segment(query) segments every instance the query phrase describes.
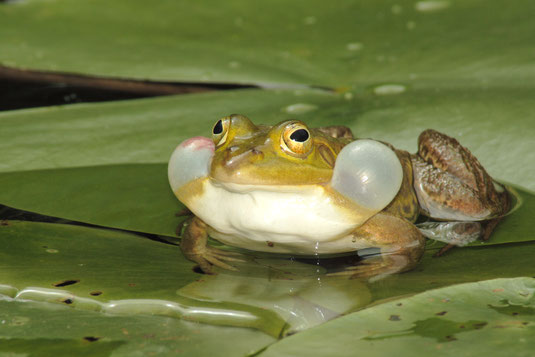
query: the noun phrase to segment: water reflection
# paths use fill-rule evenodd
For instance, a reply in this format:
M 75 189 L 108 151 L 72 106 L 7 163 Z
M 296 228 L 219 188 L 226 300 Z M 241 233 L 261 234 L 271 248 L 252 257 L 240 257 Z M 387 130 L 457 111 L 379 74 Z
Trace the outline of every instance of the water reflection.
M 281 259 L 260 257 L 235 266 L 240 270 L 236 272 L 221 271 L 215 275 L 205 275 L 200 279 L 178 290 L 176 294 L 193 300 L 219 302 L 223 304 L 230 302 L 244 304 L 275 312 L 285 320 L 287 325 L 281 335 L 291 334 L 318 325 L 348 312 L 357 310 L 371 303 L 371 294 L 366 285 L 361 281 L 344 277 L 336 277 L 328 275 L 324 266 L 306 263 L 290 259 Z

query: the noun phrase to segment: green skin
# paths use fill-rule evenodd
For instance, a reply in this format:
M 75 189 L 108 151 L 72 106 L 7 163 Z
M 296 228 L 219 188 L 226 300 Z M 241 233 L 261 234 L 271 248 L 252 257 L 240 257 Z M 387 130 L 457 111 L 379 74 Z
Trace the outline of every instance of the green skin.
M 483 222 L 480 235 L 484 239 L 488 239 L 493 229 L 509 208 L 509 200 L 507 192 L 494 182 L 474 156 L 453 138 L 433 130 L 426 130 L 419 136 L 417 153 L 413 154 L 391 147 L 396 153 L 403 167 L 404 175 L 400 190 L 390 204 L 353 231 L 353 236 L 366 240 L 370 245 L 381 248 L 381 256 L 369 259 L 340 273 L 360 277 L 368 277 L 410 270 L 416 266 L 424 251 L 425 239 L 414 224 L 420 213 L 442 221 L 440 211 L 456 212 Z M 284 185 L 325 184 L 330 181 L 337 155 L 344 146 L 354 139 L 349 128 L 336 126 L 313 129 L 298 121 L 286 121 L 272 127 L 254 125 L 247 117 L 235 114 L 224 118 L 214 128 L 213 140 L 216 147 L 209 176 L 222 181 L 245 184 Z M 209 227 L 199 218 L 194 216 L 188 222 L 182 236 L 181 250 L 187 258 L 198 263 L 200 268 L 207 273 L 213 273 L 213 266 L 234 270 L 231 262 L 240 260 L 236 255 L 207 246 Z M 295 143 L 289 137 L 292 132 L 301 128 L 307 129 L 310 138 L 304 143 Z M 439 209 L 431 212 L 426 208 L 431 205 Z M 448 245 L 441 253 L 452 247 Z

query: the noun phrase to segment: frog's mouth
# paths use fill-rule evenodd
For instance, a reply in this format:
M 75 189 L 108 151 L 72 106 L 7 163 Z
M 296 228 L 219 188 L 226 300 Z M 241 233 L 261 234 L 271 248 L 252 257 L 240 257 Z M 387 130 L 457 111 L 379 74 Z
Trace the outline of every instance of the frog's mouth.
M 213 156 L 214 156 L 215 146 L 212 140 L 208 138 L 199 136 L 188 139 L 182 142 L 175 150 L 171 156 L 168 167 L 168 174 L 169 182 L 173 191 L 176 192 L 179 188 L 196 179 L 208 176 Z

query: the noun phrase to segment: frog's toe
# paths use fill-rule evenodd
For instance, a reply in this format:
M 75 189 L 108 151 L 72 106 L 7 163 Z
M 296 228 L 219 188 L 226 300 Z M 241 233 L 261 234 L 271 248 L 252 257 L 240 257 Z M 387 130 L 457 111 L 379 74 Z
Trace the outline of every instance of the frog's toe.
M 329 274 L 331 276 L 348 276 L 352 279 L 367 279 L 378 280 L 390 275 L 404 271 L 405 271 L 408 265 L 408 261 L 406 257 L 399 255 L 392 255 L 387 258 L 381 257 L 367 259 L 354 266 L 347 267 L 342 271 Z
M 236 252 L 231 252 L 212 247 L 206 247 L 202 254 L 197 257 L 199 258 L 194 260 L 199 263 L 199 265 L 204 272 L 209 274 L 213 273 L 213 265 L 226 270 L 237 271 L 239 270 L 235 267 L 225 262 L 245 262 L 245 260 L 237 257 L 242 255 Z M 207 263 L 209 266 L 207 270 L 204 269 Z M 201 264 L 201 260 L 206 263 Z
M 214 266 L 227 270 L 233 271 L 237 271 L 238 269 L 222 261 L 224 258 L 221 257 L 208 252 L 203 253 L 205 254 L 199 255 L 189 255 L 188 258 L 198 264 L 198 268 L 205 274 L 210 274 L 208 275 L 217 274 L 214 270 Z
M 220 268 L 232 271 L 238 271 L 238 269 L 226 263 L 225 263 L 216 257 L 211 255 L 207 255 L 203 258 L 214 266 L 220 267 Z M 212 267 L 210 267 L 210 270 L 212 270 Z M 203 270 L 205 273 L 204 269 Z
M 209 255 L 216 258 L 223 260 L 235 262 L 245 262 L 246 260 L 237 257 L 243 256 L 243 255 L 237 252 L 235 252 L 227 251 L 211 247 L 208 247 L 207 250 Z

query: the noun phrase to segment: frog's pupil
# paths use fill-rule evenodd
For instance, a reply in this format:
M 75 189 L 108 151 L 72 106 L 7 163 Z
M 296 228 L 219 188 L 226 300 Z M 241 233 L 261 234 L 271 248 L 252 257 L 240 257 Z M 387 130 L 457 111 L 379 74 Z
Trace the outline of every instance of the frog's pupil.
M 297 142 L 304 142 L 309 139 L 309 134 L 307 130 L 305 129 L 299 129 L 295 131 L 290 135 L 290 139 Z
M 220 119 L 216 124 L 213 129 L 213 134 L 218 135 L 216 134 L 221 134 L 223 131 L 223 127 L 222 122 Z

